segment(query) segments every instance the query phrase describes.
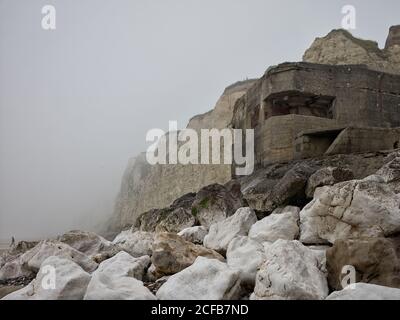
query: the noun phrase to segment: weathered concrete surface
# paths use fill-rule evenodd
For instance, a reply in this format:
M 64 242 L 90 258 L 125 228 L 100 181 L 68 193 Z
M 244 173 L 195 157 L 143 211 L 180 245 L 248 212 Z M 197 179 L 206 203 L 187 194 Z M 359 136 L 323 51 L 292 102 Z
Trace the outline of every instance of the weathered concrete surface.
M 268 119 L 255 128 L 255 137 L 256 141 L 255 146 L 255 150 L 256 166 L 262 166 L 269 163 L 280 161 L 288 161 L 292 160 L 296 157 L 294 143 L 297 135 L 304 130 L 313 129 L 323 129 L 336 126 L 336 120 L 309 116 L 290 114 L 292 115 L 287 115 L 272 117 Z
M 390 28 L 388 37 L 385 45 L 385 49 L 388 49 L 395 46 L 400 46 L 400 25 L 396 25 L 398 26 L 393 26 Z
M 400 118 L 397 108 L 400 103 L 400 76 L 383 72 L 389 72 L 384 68 L 370 69 L 357 50 L 361 50 L 368 59 L 375 60 L 388 54 L 379 49 L 374 43 L 354 38 L 347 31 L 335 31 L 322 40 L 321 51 L 332 41 L 332 54 L 354 57 L 354 60 L 330 61 L 325 53 L 321 53 L 320 60 L 311 58 L 305 60 L 325 64 L 305 63 L 286 63 L 270 68 L 261 79 L 257 81 L 235 105 L 232 128 L 255 129 L 256 165 L 261 166 L 271 162 L 292 160 L 294 151 L 293 139 L 300 131 L 320 128 L 326 130 L 342 127 L 342 130 L 350 126 L 394 128 L 400 126 Z M 365 143 L 368 133 L 362 132 L 348 132 L 353 138 L 355 144 L 351 144 L 352 149 L 344 152 L 360 152 L 380 150 L 393 147 L 393 134 L 380 145 L 378 136 L 374 139 L 372 144 Z M 325 152 L 333 142 L 335 136 L 324 135 L 324 139 L 319 139 L 318 144 L 322 143 L 321 150 L 308 150 L 307 157 L 316 156 Z M 317 48 L 311 48 L 305 56 L 317 52 Z M 311 141 L 307 146 L 315 147 L 315 141 Z M 400 70 L 400 61 L 395 61 L 395 65 Z M 389 49 L 396 48 L 400 50 L 400 46 L 392 45 Z M 344 136 L 341 145 L 345 145 L 346 140 Z M 357 142 L 362 139 L 359 149 Z M 342 152 L 335 149 L 333 152 Z
M 346 127 L 348 128 L 336 129 L 308 130 L 300 133 L 296 138 L 294 150 L 296 159 L 303 159 L 322 155 L 345 154 L 379 151 L 380 150 L 390 150 L 400 148 L 400 128 L 357 127 Z
M 343 153 L 354 153 L 396 149 L 400 147 L 400 128 L 393 128 L 389 129 L 385 128 L 376 128 L 372 127 L 366 128 L 361 128 L 349 127 L 344 130 L 333 143 L 326 152 L 327 155 Z
M 400 76 L 371 70 L 363 65 L 326 65 L 307 63 L 301 63 L 284 63 L 269 69 L 259 81 L 241 98 L 237 101 L 232 122 L 235 128 L 254 128 L 259 124 L 272 117 L 294 114 L 330 119 L 335 119 L 338 124 L 349 126 L 353 124 L 361 126 L 394 127 L 398 126 L 400 117 L 395 110 L 399 102 Z
M 292 160 L 294 156 L 294 139 L 301 131 L 312 129 L 322 129 L 327 130 L 354 126 L 359 127 L 369 127 L 392 128 L 400 126 L 400 115 L 397 110 L 400 103 L 400 75 L 390 74 L 372 70 L 363 65 L 326 65 L 306 63 L 286 63 L 270 68 L 260 80 L 248 90 L 246 94 L 235 103 L 232 127 L 238 129 L 255 129 L 255 139 L 256 165 L 261 166 L 271 162 Z M 384 143 L 381 148 L 378 141 L 378 145 L 371 145 L 371 150 L 363 149 L 359 151 L 373 151 L 386 148 Z M 333 141 L 328 140 L 327 149 Z M 308 156 L 318 156 L 312 153 Z

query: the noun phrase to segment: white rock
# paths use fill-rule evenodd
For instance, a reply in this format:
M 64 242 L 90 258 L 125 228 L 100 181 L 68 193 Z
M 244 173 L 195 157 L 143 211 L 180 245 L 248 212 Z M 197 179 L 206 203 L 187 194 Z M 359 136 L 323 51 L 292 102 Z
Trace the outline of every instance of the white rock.
M 312 246 L 307 246 L 309 249 L 319 252 L 321 251 L 324 252 L 330 248 L 332 247 L 325 245 L 310 245 Z
M 5 263 L 1 268 L 0 271 L 0 280 L 4 281 L 5 280 L 14 279 L 22 277 L 27 277 L 34 276 L 35 272 L 29 269 L 20 257 L 15 258 L 15 259 Z
M 250 229 L 253 224 L 257 222 L 257 218 L 255 213 L 253 209 L 247 208 L 240 208 L 234 215 L 226 219 L 215 224 L 211 225 L 208 235 L 204 239 L 204 246 L 211 249 L 221 252 L 226 252 L 229 244 L 236 236 L 247 236 Z
M 287 206 L 283 207 L 280 207 L 275 209 L 272 213 L 273 214 L 278 214 L 291 213 L 295 216 L 299 214 L 300 210 L 300 208 L 295 206 Z
M 320 300 L 325 298 L 329 294 L 326 276 L 320 268 L 320 264 L 317 257 L 311 249 L 309 249 L 297 241 L 279 240 L 269 246 L 266 252 L 266 262 L 262 264 L 257 274 L 254 292 L 250 298 L 254 300 L 274 300 L 278 299 L 297 300 Z
M 326 255 L 327 250 L 331 247 L 327 246 L 308 246 L 309 249 L 313 250 L 318 260 L 319 264 L 319 269 L 325 273 L 327 275 L 326 260 L 327 262 Z
M 22 263 L 26 263 L 29 269 L 35 270 L 39 270 L 39 269 L 43 262 L 45 260 L 49 257 L 54 256 L 66 258 L 70 259 L 83 268 L 85 271 L 90 272 L 94 271 L 98 267 L 97 263 L 92 260 L 84 254 L 75 249 L 68 245 L 60 242 L 46 240 L 41 242 L 36 246 L 32 249 L 28 251 L 21 256 Z
M 338 167 L 326 167 L 319 170 L 312 174 L 308 180 L 305 192 L 306 196 L 311 199 L 313 198 L 315 190 L 320 187 L 333 185 L 340 182 L 352 180 L 354 179 L 354 174 L 350 169 Z
M 107 273 L 114 276 L 122 277 L 124 276 L 133 277 L 141 281 L 145 272 L 145 271 L 150 264 L 151 260 L 149 256 L 143 256 L 139 258 L 135 258 L 125 252 L 121 251 L 113 257 L 101 263 L 98 268 L 93 275 L 100 273 Z
M 400 180 L 400 154 L 399 152 L 395 152 L 388 156 L 393 159 L 387 163 L 381 168 L 377 171 L 375 175 L 380 177 L 385 183 L 399 182 Z
M 13 260 L 5 264 L 0 271 L 0 280 L 12 279 L 24 276 L 36 275 L 43 261 L 52 256 L 56 256 L 70 259 L 79 265 L 87 272 L 91 272 L 97 268 L 97 263 L 92 260 L 84 254 L 64 243 L 56 241 L 47 240 L 39 243 L 33 248 L 27 251 Z
M 149 232 L 126 230 L 128 231 L 123 231 L 113 240 L 113 244 L 117 245 L 122 249 L 130 254 L 135 257 L 140 257 L 146 255 L 152 255 L 152 246 L 154 239 L 154 234 Z
M 264 250 L 264 252 L 267 252 L 271 246 L 273 244 L 269 242 L 265 242 L 263 243 L 262 243 Z
M 97 279 L 91 284 L 90 289 L 85 295 L 84 300 L 156 300 L 155 296 L 151 292 L 151 291 L 144 286 L 142 281 L 138 280 L 134 278 L 124 277 L 108 278 L 107 280 L 103 276 L 101 281 Z
M 362 283 L 358 283 L 347 287 L 341 291 L 334 292 L 326 298 L 328 300 L 400 300 L 400 289 L 386 287 L 370 284 Z
M 142 281 L 138 280 L 142 278 L 147 267 L 150 263 L 150 256 L 144 256 L 140 258 L 134 258 L 125 252 L 119 252 L 117 255 L 101 263 L 96 271 L 92 274 L 92 278 L 88 286 L 84 299 L 87 300 L 154 300 L 155 298 L 153 294 L 144 286 Z
M 178 235 L 182 237 L 184 240 L 197 244 L 203 244 L 204 239 L 207 234 L 208 234 L 208 229 L 203 226 L 194 226 L 196 227 L 187 228 L 178 233 Z
M 29 285 L 22 289 L 12 293 L 3 298 L 5 300 L 82 300 L 89 282 L 91 278 L 90 274 L 86 272 L 79 266 L 71 260 L 67 258 L 53 256 L 44 260 L 38 273 L 36 279 L 32 281 Z M 54 275 L 54 284 L 52 281 L 52 275 Z
M 307 244 L 320 244 L 333 243 L 338 239 L 389 236 L 394 234 L 400 232 L 400 194 L 396 194 L 382 179 L 375 179 L 371 176 L 363 180 L 355 180 L 317 189 L 314 200 L 305 207 L 300 213 L 300 241 Z
M 240 282 L 239 271 L 230 269 L 227 264 L 217 260 L 202 257 L 198 257 L 193 265 L 176 274 L 171 276 L 161 287 L 157 292 L 156 297 L 162 300 L 223 300 L 238 299 L 240 290 Z
M 13 292 L 7 295 L 1 299 L 0 300 L 35 300 L 35 280 L 33 280 L 33 281 L 23 288 Z
M 248 237 L 240 236 L 233 239 L 229 244 L 226 256 L 227 256 L 227 263 L 230 268 L 239 270 L 242 283 L 246 285 L 254 285 L 257 272 L 260 266 L 264 261 L 265 257 L 264 246 L 258 242 Z
M 249 237 L 261 243 L 264 242 L 274 242 L 279 239 L 288 240 L 293 240 L 299 237 L 299 229 L 298 225 L 299 221 L 299 215 L 300 209 L 296 207 L 291 207 L 286 211 L 284 210 L 279 213 L 274 213 L 259 221 L 252 226 L 249 232 Z
M 90 257 L 95 255 L 112 249 L 114 245 L 109 241 L 100 236 L 93 232 L 81 231 L 73 230 L 75 231 L 70 231 L 60 236 L 57 240 L 66 244 Z

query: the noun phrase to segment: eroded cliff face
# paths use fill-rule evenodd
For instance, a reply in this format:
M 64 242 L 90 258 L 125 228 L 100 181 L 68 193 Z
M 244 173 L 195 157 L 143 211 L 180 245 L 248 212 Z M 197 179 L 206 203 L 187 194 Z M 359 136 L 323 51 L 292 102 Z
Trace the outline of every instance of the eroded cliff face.
M 392 27 L 390 31 L 385 49 L 380 49 L 377 43 L 373 41 L 356 38 L 351 35 L 348 31 L 342 30 L 333 30 L 326 36 L 322 38 L 317 38 L 303 56 L 303 61 L 313 63 L 338 65 L 349 64 L 366 64 L 370 69 L 392 73 L 400 74 L 400 41 L 398 41 L 398 27 Z
M 113 215 L 109 223 L 108 230 L 111 233 L 118 231 L 128 225 L 135 224 L 138 217 L 143 213 L 152 209 L 159 209 L 167 207 L 176 199 L 188 193 L 199 191 L 201 188 L 215 183 L 224 184 L 231 180 L 231 165 L 150 165 L 146 160 L 146 155 L 143 153 L 130 160 L 123 175 L 120 192 L 117 198 Z M 216 128 L 220 129 L 228 127 L 232 119 L 234 104 L 256 80 L 246 80 L 234 84 L 226 88 L 213 110 L 203 115 L 196 116 L 189 121 L 188 128 L 196 130 Z
M 107 227 L 107 232 L 112 232 L 115 230 L 119 229 L 124 225 L 126 220 L 138 210 L 141 202 L 136 200 L 141 196 L 141 190 L 143 189 L 146 178 L 150 173 L 152 167 L 146 162 L 145 152 L 135 157 L 130 159 L 128 163 L 122 178 L 121 187 L 115 203 L 114 211 Z
M 246 92 L 258 79 L 247 80 L 238 82 L 226 88 L 223 94 L 217 102 L 214 109 L 204 114 L 195 116 L 189 121 L 188 128 L 196 130 L 207 129 L 213 129 L 211 128 L 220 129 L 227 128 L 231 122 L 233 115 L 233 109 L 235 104 L 237 100 L 243 96 Z
M 124 175 L 120 193 L 117 199 L 114 213 L 112 218 L 110 231 L 116 231 L 120 230 L 126 226 L 135 224 L 138 217 L 143 213 L 152 209 L 160 209 L 168 206 L 176 199 L 188 193 L 199 191 L 203 187 L 215 183 L 224 184 L 231 180 L 231 167 L 228 165 L 159 165 L 152 166 L 146 163 L 143 167 L 141 160 L 137 159 L 126 171 Z M 136 174 L 140 169 L 144 169 L 144 173 L 137 175 Z
M 231 165 L 160 165 L 152 166 L 148 164 L 144 153 L 130 161 L 122 179 L 121 189 L 116 201 L 115 209 L 108 227 L 109 231 L 114 232 L 118 231 L 125 226 L 136 223 L 138 216 L 152 209 L 159 209 L 167 207 L 176 199 L 188 193 L 199 191 L 201 188 L 215 183 L 224 184 L 232 179 Z M 348 32 L 344 30 L 334 30 L 324 37 L 316 39 L 312 45 L 305 53 L 303 59 L 306 62 L 337 65 L 344 64 L 365 64 L 371 69 L 393 73 L 400 73 L 400 53 L 399 26 L 391 27 L 385 49 L 380 49 L 376 42 L 355 38 Z M 240 98 L 254 85 L 256 85 L 257 80 L 247 80 L 238 82 L 226 88 L 223 94 L 215 105 L 214 109 L 204 114 L 195 116 L 189 121 L 188 128 L 196 130 L 216 128 L 220 129 L 229 127 L 233 117 L 235 103 Z

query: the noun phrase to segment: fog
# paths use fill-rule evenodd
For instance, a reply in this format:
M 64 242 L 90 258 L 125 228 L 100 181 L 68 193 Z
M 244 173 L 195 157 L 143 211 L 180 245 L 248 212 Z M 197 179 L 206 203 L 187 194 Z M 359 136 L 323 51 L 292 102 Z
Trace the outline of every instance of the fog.
M 127 159 L 146 149 L 145 134 L 151 128 L 167 129 L 169 120 L 176 120 L 182 128 L 193 115 L 205 112 L 212 108 L 225 87 L 236 81 L 261 76 L 268 66 L 287 61 L 301 61 L 303 52 L 317 36 L 322 36 L 334 28 L 340 28 L 344 1 L 302 1 L 176 0 L 157 1 L 141 0 L 58 0 L 0 0 L 0 241 L 14 236 L 18 239 L 34 239 L 52 236 L 71 229 L 96 230 L 112 212 Z M 378 40 L 382 48 L 390 25 L 399 23 L 400 1 L 351 1 L 357 10 L 357 29 L 351 32 L 357 36 Z M 56 30 L 44 30 L 41 25 L 43 5 L 52 4 L 56 9 Z

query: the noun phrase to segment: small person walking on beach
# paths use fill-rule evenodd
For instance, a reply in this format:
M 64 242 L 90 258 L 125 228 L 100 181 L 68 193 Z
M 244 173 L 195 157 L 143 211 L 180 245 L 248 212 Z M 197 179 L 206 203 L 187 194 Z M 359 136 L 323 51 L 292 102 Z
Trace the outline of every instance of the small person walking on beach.
M 11 243 L 10 247 L 14 247 L 15 245 L 15 240 L 14 236 L 12 236 Z

